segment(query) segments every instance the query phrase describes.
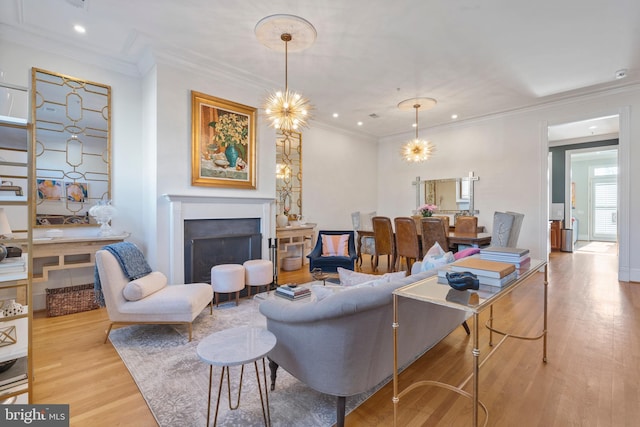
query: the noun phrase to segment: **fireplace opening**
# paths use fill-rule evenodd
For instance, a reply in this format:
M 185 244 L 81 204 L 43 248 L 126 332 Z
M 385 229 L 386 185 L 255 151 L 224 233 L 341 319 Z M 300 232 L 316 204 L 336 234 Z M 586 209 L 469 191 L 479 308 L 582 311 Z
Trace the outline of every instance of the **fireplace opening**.
M 185 283 L 194 283 L 201 282 L 210 283 L 210 271 L 213 266 L 223 264 L 242 264 L 248 260 L 262 258 L 262 237 L 259 218 L 235 218 L 231 219 L 200 219 L 184 221 L 184 261 Z

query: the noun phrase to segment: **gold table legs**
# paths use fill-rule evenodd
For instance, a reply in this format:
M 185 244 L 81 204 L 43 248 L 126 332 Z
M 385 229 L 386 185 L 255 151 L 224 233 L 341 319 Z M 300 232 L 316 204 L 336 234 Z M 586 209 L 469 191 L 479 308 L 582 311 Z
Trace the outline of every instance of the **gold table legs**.
M 244 364 L 241 369 L 238 393 L 235 405 L 232 404 L 231 397 L 231 390 L 229 372 L 229 366 L 223 366 L 220 379 L 213 426 L 217 426 L 217 419 L 223 382 L 226 371 L 227 383 L 227 390 L 229 409 L 234 410 L 239 407 L 241 395 L 244 369 Z M 263 385 L 261 383 L 258 366 L 258 360 L 254 361 L 257 382 L 261 403 L 264 422 L 267 427 L 271 425 L 266 374 L 266 368 L 265 359 L 262 357 L 263 379 Z M 212 391 L 213 369 L 213 365 L 210 365 L 209 380 L 208 405 L 207 412 L 207 427 L 210 425 L 211 397 Z M 264 385 L 264 397 L 263 394 L 263 387 Z M 265 400 L 266 402 L 266 410 L 265 407 Z
M 419 381 L 410 385 L 400 392 L 398 390 L 398 339 L 397 335 L 399 326 L 398 319 L 398 294 L 393 295 L 393 360 L 393 411 L 394 427 L 397 426 L 398 406 L 401 397 L 412 390 L 422 386 L 437 386 L 455 392 L 472 400 L 473 417 L 472 426 L 477 427 L 479 420 L 479 407 L 485 412 L 484 427 L 488 424 L 489 413 L 487 408 L 479 399 L 479 373 L 482 366 L 493 354 L 507 338 L 514 338 L 524 340 L 543 340 L 543 362 L 547 363 L 548 293 L 548 267 L 545 263 L 544 273 L 543 330 L 539 335 L 530 337 L 511 334 L 500 331 L 493 327 L 493 304 L 489 305 L 489 318 L 485 325 L 489 331 L 489 345 L 493 348 L 484 359 L 480 361 L 479 334 L 479 314 L 481 310 L 473 312 L 472 350 L 473 360 L 473 371 L 458 387 L 436 381 Z M 493 332 L 504 336 L 494 347 L 493 340 Z M 472 393 L 462 390 L 472 378 Z

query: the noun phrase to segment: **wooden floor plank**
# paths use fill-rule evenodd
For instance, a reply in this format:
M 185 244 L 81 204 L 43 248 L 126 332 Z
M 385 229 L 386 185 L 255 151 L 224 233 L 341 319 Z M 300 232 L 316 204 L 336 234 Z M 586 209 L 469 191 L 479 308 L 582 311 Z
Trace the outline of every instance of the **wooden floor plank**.
M 541 342 L 506 342 L 485 365 L 481 373 L 481 399 L 489 407 L 489 426 L 635 426 L 640 416 L 640 284 L 617 282 L 617 257 L 593 253 L 554 253 L 549 264 L 549 333 L 548 364 L 542 364 Z M 34 316 L 33 335 L 35 376 L 33 403 L 68 403 L 71 409 L 71 426 L 155 426 L 156 422 L 132 378 L 111 344 L 102 344 L 109 317 L 104 309 L 48 319 L 41 311 Z M 469 400 L 437 387 L 426 387 L 404 397 L 399 405 L 401 426 L 468 426 L 471 414 Z M 462 328 L 458 328 L 401 374 L 401 386 L 424 379 L 434 379 L 458 384 L 471 370 L 471 341 Z M 542 275 L 537 275 L 537 286 L 524 286 L 495 305 L 496 325 L 512 328 L 522 334 L 536 333 L 542 326 L 539 314 L 541 309 Z M 350 427 L 389 426 L 393 422 L 392 385 L 388 384 L 348 416 L 345 423 Z M 304 268 L 293 272 L 280 272 L 280 283 L 310 281 L 308 270 Z M 489 353 L 487 330 L 482 329 L 480 338 L 482 355 Z M 369 259 L 365 255 L 364 272 L 371 272 Z M 488 318 L 484 312 L 480 317 L 481 327 Z M 386 271 L 386 266 L 381 264 L 380 272 Z

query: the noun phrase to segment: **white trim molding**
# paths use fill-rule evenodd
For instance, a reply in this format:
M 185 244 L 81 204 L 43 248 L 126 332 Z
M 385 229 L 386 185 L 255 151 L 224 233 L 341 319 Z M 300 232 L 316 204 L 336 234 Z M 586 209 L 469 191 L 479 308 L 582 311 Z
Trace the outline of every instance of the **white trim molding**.
M 262 245 L 262 258 L 269 258 L 268 238 L 275 238 L 275 221 L 276 207 L 274 198 L 251 198 L 199 196 L 163 194 L 163 198 L 169 201 L 169 234 L 170 256 L 169 276 L 172 283 L 182 283 L 184 279 L 184 221 L 192 219 L 207 219 L 252 218 L 260 218 L 260 230 L 263 236 Z

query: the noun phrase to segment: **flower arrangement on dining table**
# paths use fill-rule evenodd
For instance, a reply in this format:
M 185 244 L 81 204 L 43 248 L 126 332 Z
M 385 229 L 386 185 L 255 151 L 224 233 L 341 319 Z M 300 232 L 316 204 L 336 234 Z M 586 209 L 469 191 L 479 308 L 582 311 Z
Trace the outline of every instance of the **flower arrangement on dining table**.
M 433 214 L 438 208 L 436 205 L 430 204 L 424 204 L 418 208 L 418 212 L 424 217 L 431 217 Z

